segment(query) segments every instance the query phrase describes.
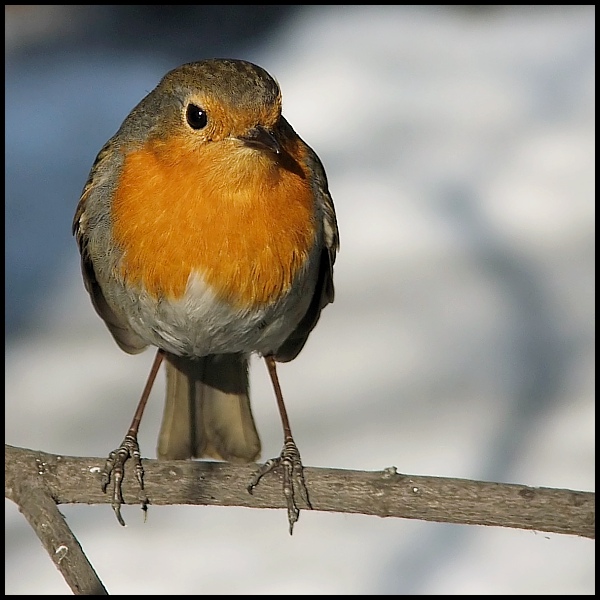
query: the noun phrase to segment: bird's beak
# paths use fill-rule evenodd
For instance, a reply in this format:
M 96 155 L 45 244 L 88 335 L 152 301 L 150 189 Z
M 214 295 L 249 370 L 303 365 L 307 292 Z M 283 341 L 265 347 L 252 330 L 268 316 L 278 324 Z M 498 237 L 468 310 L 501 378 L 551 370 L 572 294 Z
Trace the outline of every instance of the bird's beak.
M 238 138 L 247 145 L 251 147 L 266 149 L 276 154 L 281 154 L 281 147 L 274 134 L 263 126 L 258 125 L 253 128 L 245 135 Z

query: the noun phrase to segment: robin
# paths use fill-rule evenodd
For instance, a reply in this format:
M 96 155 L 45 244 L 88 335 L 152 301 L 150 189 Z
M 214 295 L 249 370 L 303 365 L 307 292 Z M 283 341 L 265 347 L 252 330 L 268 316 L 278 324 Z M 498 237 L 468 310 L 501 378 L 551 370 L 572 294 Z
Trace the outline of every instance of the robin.
M 119 522 L 124 525 L 120 508 L 123 501 L 121 486 L 127 461 L 131 459 L 140 489 L 142 508 L 146 509 L 141 458 L 137 435 L 144 407 L 162 361 L 166 366 L 166 400 L 158 444 L 158 459 L 212 458 L 238 463 L 254 462 L 259 456 L 261 447 L 249 400 L 248 361 L 252 352 L 264 357 L 271 378 L 283 427 L 283 452 L 260 467 L 247 488 L 251 492 L 265 473 L 281 466 L 291 534 L 299 515 L 296 493 L 310 506 L 298 449 L 293 438 L 277 376 L 276 363 L 291 361 L 301 352 L 324 307 L 334 300 L 333 268 L 338 248 L 338 231 L 334 208 L 322 162 L 282 116 L 282 96 L 277 83 L 263 68 L 242 60 L 212 59 L 182 65 L 166 74 L 156 87 L 131 111 L 116 134 L 103 146 L 93 165 L 75 213 L 73 231 L 80 251 L 83 279 L 93 305 L 121 349 L 133 355 L 152 345 L 158 351 L 131 425 L 121 445 L 109 455 L 101 480 L 105 493 L 112 479 L 112 505 Z

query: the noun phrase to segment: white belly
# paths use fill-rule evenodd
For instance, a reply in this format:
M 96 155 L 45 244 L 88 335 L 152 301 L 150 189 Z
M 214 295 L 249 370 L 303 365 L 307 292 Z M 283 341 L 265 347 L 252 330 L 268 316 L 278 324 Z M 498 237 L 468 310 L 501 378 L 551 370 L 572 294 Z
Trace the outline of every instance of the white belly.
M 199 276 L 193 276 L 189 281 L 185 295 L 180 300 L 156 299 L 145 292 L 132 293 L 121 290 L 127 297 L 128 308 L 126 317 L 132 329 L 146 342 L 172 353 L 185 356 L 201 356 L 224 353 L 257 353 L 265 355 L 275 352 L 295 328 L 308 309 L 314 289 L 316 273 L 303 270 L 296 279 L 290 290 L 275 303 L 267 306 L 258 306 L 248 309 L 233 307 L 219 299 Z

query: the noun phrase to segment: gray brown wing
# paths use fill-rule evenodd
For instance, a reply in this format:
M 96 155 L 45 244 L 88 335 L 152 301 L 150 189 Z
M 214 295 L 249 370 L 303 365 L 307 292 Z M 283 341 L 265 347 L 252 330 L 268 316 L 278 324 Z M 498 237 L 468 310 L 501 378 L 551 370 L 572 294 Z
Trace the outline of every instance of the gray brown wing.
M 125 319 L 119 316 L 109 305 L 96 275 L 90 249 L 89 222 L 89 216 L 85 206 L 98 185 L 99 174 L 106 169 L 106 162 L 111 158 L 107 143 L 97 156 L 81 195 L 74 217 L 72 228 L 81 256 L 81 269 L 85 287 L 90 296 L 93 305 L 97 313 L 104 321 L 116 342 L 124 350 L 132 355 L 140 352 L 148 345 L 130 329 Z
M 323 231 L 324 243 L 320 257 L 318 275 L 311 302 L 305 315 L 292 333 L 280 347 L 275 354 L 275 359 L 280 362 L 287 362 L 292 360 L 297 356 L 304 346 L 310 333 L 314 328 L 319 320 L 322 309 L 328 304 L 334 301 L 333 269 L 339 247 L 339 235 L 334 205 L 328 189 L 327 180 L 323 166 L 316 154 L 311 150 L 310 156 L 315 179 L 316 191 L 321 201 L 323 224 Z

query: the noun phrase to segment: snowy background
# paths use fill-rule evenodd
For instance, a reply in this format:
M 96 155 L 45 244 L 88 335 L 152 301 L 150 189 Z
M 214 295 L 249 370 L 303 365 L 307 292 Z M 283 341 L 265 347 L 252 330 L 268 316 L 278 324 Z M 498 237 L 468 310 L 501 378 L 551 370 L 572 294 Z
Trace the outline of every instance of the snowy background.
M 93 309 L 81 282 L 76 245 L 70 232 L 74 210 L 94 157 L 134 105 L 155 86 L 166 71 L 184 62 L 215 56 L 244 58 L 264 66 L 282 85 L 285 116 L 324 161 L 337 211 L 342 242 L 335 273 L 337 295 L 298 359 L 279 369 L 295 436 L 306 466 L 378 470 L 394 464 L 403 473 L 457 477 L 593 491 L 594 477 L 595 7 L 292 6 L 90 7 L 8 6 L 6 30 L 6 442 L 66 455 L 103 456 L 123 439 L 154 354 L 132 357 L 120 352 Z M 209 507 L 151 507 L 145 525 L 138 507 L 123 508 L 128 527 L 118 526 L 109 505 L 60 507 L 111 594 L 594 594 L 594 541 L 579 538 L 522 531 L 304 511 L 290 539 L 284 511 Z M 69 589 L 14 504 L 6 502 L 6 594 L 69 594 Z M 264 364 L 252 363 L 253 403 L 266 459 L 281 451 L 281 426 Z M 162 379 L 156 386 L 139 435 L 143 454 L 154 458 L 163 394 Z

